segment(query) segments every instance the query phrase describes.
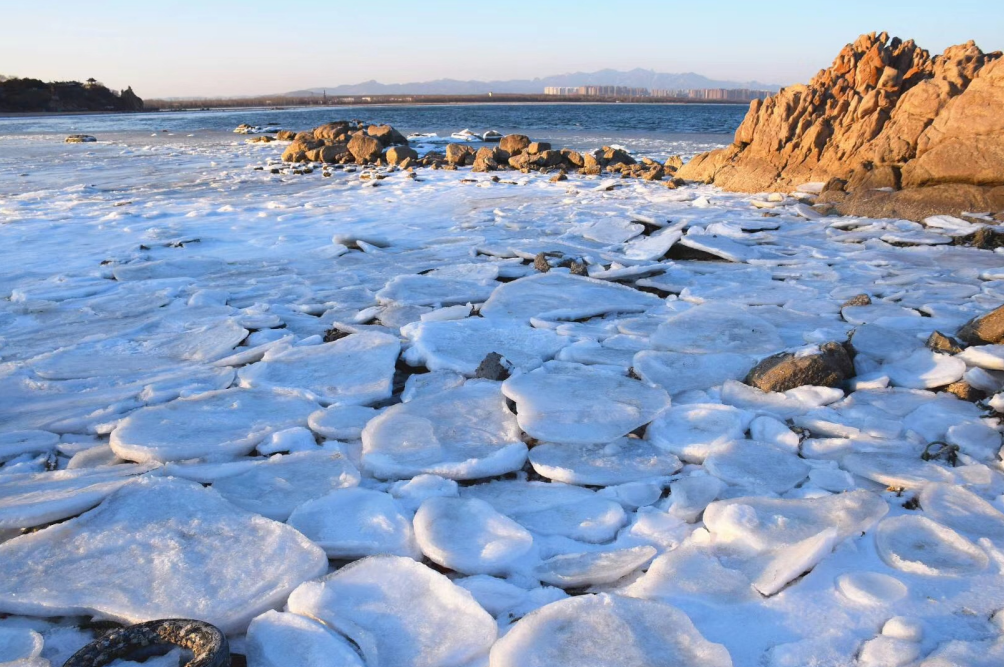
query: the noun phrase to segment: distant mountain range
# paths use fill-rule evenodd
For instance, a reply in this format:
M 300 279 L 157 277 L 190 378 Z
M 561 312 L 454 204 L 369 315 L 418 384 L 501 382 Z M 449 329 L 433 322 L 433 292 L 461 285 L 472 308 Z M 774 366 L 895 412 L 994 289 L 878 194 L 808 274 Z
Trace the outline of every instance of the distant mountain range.
M 308 96 L 325 92 L 329 95 L 478 95 L 490 93 L 541 94 L 545 87 L 564 87 L 594 85 L 635 87 L 635 88 L 682 90 L 714 88 L 763 90 L 776 91 L 782 86 L 753 81 L 743 82 L 716 80 L 694 73 L 672 74 L 637 68 L 629 71 L 620 71 L 608 69 L 590 73 L 571 73 L 533 79 L 494 81 L 464 81 L 449 79 L 441 79 L 433 81 L 396 84 L 384 84 L 374 80 L 355 84 L 313 88 L 284 93 L 289 96 Z

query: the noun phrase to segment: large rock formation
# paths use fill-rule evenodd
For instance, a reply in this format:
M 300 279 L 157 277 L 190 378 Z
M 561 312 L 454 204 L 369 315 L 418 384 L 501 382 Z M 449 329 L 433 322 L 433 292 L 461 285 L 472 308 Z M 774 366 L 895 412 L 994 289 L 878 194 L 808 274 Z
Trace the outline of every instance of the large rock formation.
M 808 85 L 791 86 L 764 101 L 754 101 L 731 146 L 697 156 L 677 173 L 681 178 L 713 183 L 731 191 L 785 191 L 809 182 L 831 183 L 819 200 L 833 204 L 841 213 L 919 218 L 936 213 L 958 214 L 964 211 L 998 211 L 1004 208 L 1004 63 L 999 52 L 984 54 L 973 42 L 951 47 L 935 58 L 912 42 L 872 33 L 845 47 L 829 69 L 821 70 Z

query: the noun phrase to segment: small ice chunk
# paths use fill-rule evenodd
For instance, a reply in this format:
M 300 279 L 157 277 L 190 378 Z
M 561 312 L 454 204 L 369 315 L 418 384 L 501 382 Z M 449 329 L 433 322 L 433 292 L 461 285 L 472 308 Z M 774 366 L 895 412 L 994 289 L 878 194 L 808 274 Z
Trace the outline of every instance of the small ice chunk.
M 437 307 L 484 302 L 492 293 L 497 284 L 493 281 L 478 281 L 428 275 L 400 275 L 391 279 L 375 296 L 380 304 L 393 304 L 411 306 L 430 306 Z
M 709 504 L 718 498 L 725 485 L 718 477 L 705 474 L 696 474 L 676 480 L 670 484 L 670 502 L 667 512 L 672 515 L 690 523 L 696 522 Z
M 851 473 L 889 487 L 899 489 L 921 488 L 932 482 L 953 482 L 956 478 L 952 471 L 935 463 L 922 460 L 920 456 L 891 453 L 868 452 L 847 454 L 840 463 L 844 469 Z
M 478 604 L 470 593 L 428 567 L 408 558 L 389 556 L 375 556 L 358 561 L 318 581 L 311 581 L 301 585 L 289 596 L 288 611 L 318 620 L 346 636 L 359 647 L 367 665 L 385 665 L 397 667 L 462 667 L 485 659 L 497 636 L 495 620 Z
M 783 349 L 785 345 L 776 328 L 767 321 L 742 308 L 727 304 L 710 302 L 698 305 L 671 317 L 661 324 L 650 339 L 654 347 L 675 352 L 695 354 L 714 354 L 727 353 L 749 355 L 762 355 L 771 354 Z
M 711 551 L 692 544 L 686 544 L 661 555 L 653 561 L 645 574 L 619 591 L 628 596 L 669 602 L 698 600 L 706 604 L 732 604 L 750 601 L 758 598 L 748 577 L 741 571 L 724 566 Z
M 744 438 L 750 415 L 734 407 L 708 403 L 675 406 L 666 410 L 646 428 L 646 438 L 655 446 L 677 456 L 685 462 L 702 463 L 708 456 L 723 449 L 732 441 Z
M 634 354 L 633 367 L 643 380 L 661 387 L 672 395 L 691 390 L 702 390 L 719 386 L 730 380 L 741 380 L 756 363 L 755 356 L 731 353 L 689 354 L 691 353 L 645 350 Z
M 754 492 L 768 491 L 779 494 L 789 491 L 805 479 L 809 472 L 809 466 L 792 451 L 780 449 L 767 443 L 760 443 L 748 440 L 736 440 L 709 455 L 703 463 L 708 472 L 729 484 L 742 487 Z
M 420 560 L 421 553 L 416 541 L 410 517 L 400 503 L 387 493 L 356 487 L 337 489 L 326 495 L 299 505 L 290 515 L 287 523 L 323 549 L 330 559 L 351 560 L 373 555 L 398 555 Z
M 840 575 L 836 580 L 836 587 L 839 592 L 851 601 L 863 605 L 887 605 L 897 602 L 908 594 L 907 586 L 898 579 L 889 575 L 873 572 L 851 572 Z
M 47 453 L 54 450 L 59 442 L 59 436 L 51 432 L 38 430 L 28 430 L 24 431 L 12 431 L 0 434 L 0 464 L 23 454 Z
M 677 457 L 637 438 L 620 438 L 610 443 L 570 444 L 543 443 L 529 450 L 529 459 L 532 466 L 542 476 L 564 483 L 594 486 L 609 486 L 669 476 L 678 471 L 682 465 Z
M 1004 548 L 1004 514 L 990 503 L 964 487 L 942 483 L 932 483 L 925 486 L 916 497 L 926 516 L 974 541 L 987 538 L 1000 548 Z
M 939 353 L 926 349 L 921 349 L 902 359 L 887 364 L 882 368 L 882 372 L 888 375 L 893 385 L 903 387 L 918 389 L 925 389 L 945 386 L 961 379 L 966 370 L 966 363 L 958 357 Z
M 140 462 L 155 461 L 176 461 L 197 458 L 230 459 L 247 454 L 259 443 L 274 432 L 305 424 L 309 415 L 317 409 L 317 403 L 304 397 L 266 390 L 226 389 L 175 400 L 165 404 L 140 409 L 122 420 L 112 432 L 110 442 L 113 451 L 121 458 Z
M 612 540 L 618 531 L 627 521 L 626 513 L 619 503 L 599 496 L 594 492 L 585 488 L 556 483 L 530 482 L 510 480 L 501 480 L 462 488 L 461 497 L 481 499 L 489 503 L 499 512 L 513 519 L 531 531 L 543 535 L 559 535 L 586 542 L 601 543 Z
M 908 573 L 932 576 L 962 576 L 974 574 L 985 569 L 989 562 L 987 554 L 960 534 L 924 516 L 914 515 L 905 515 L 884 519 L 876 529 L 876 547 L 879 555 L 887 565 Z
M 498 475 L 520 469 L 526 460 L 527 447 L 522 441 L 516 418 L 507 407 L 498 383 L 478 380 L 468 382 L 462 386 L 393 406 L 369 422 L 362 433 L 364 467 L 377 477 L 387 479 L 407 478 L 422 473 L 435 474 L 453 479 L 469 479 Z
M 535 369 L 572 341 L 568 337 L 559 335 L 550 330 L 534 328 L 525 323 L 492 320 L 478 317 L 451 321 L 412 323 L 402 328 L 402 333 L 413 342 L 404 355 L 405 361 L 416 366 L 424 365 L 432 371 L 443 370 L 454 371 L 472 378 L 484 357 L 493 352 L 502 355 L 513 367 L 526 371 Z
M 366 332 L 353 334 L 327 344 L 271 350 L 265 354 L 262 361 L 242 368 L 238 374 L 243 387 L 273 387 L 298 391 L 325 404 L 340 404 L 367 405 L 389 398 L 392 392 L 392 382 L 400 347 L 398 339 L 387 334 Z
M 517 417 L 520 428 L 532 437 L 549 442 L 584 444 L 610 442 L 650 422 L 669 406 L 670 399 L 664 390 L 624 376 L 576 364 L 560 364 L 555 366 L 545 366 L 532 372 L 510 378 L 501 386 L 504 394 L 517 403 Z
M 369 421 L 380 414 L 378 410 L 369 407 L 353 405 L 334 405 L 311 414 L 308 419 L 308 424 L 313 431 L 324 438 L 335 440 L 357 440 L 361 438 L 362 430 Z
M 42 662 L 35 663 L 34 660 L 39 658 L 43 649 L 44 639 L 38 632 L 26 627 L 0 627 L 0 665 L 15 667 L 42 667 Z
M 213 483 L 213 488 L 235 505 L 275 520 L 285 521 L 294 509 L 308 501 L 323 496 L 336 489 L 358 485 L 360 478 L 359 472 L 340 452 L 316 451 L 274 456 L 239 474 L 222 478 Z
M 295 427 L 273 433 L 263 442 L 258 444 L 256 448 L 260 454 L 269 455 L 285 452 L 292 453 L 304 451 L 312 451 L 317 449 L 317 444 L 311 431 L 303 427 Z
M 395 482 L 389 487 L 389 493 L 396 498 L 410 511 L 414 513 L 426 498 L 439 497 L 459 497 L 459 488 L 457 482 L 453 480 L 429 474 L 420 474 L 409 480 L 403 480 Z
M 508 574 L 516 562 L 533 547 L 533 536 L 518 523 L 498 512 L 486 502 L 477 499 L 434 497 L 424 501 L 415 516 L 414 525 L 417 539 L 423 553 L 431 560 L 444 567 L 466 574 Z
M 568 320 L 589 318 L 611 313 L 640 313 L 660 305 L 662 300 L 651 294 L 610 282 L 553 271 L 520 279 L 498 286 L 480 310 L 482 316 L 491 320 L 512 319 L 528 322 L 531 318 Z
M 491 650 L 491 667 L 580 667 L 584 666 L 625 667 L 668 665 L 675 667 L 732 667 L 732 662 L 726 647 L 706 641 L 684 612 L 663 603 L 606 594 L 573 597 L 551 603 L 522 618 Z
M 797 451 L 800 440 L 798 435 L 783 422 L 770 416 L 764 415 L 754 418 L 749 425 L 750 436 L 752 440 L 771 444 L 779 448 L 791 451 Z
M 963 361 L 968 365 L 990 370 L 1004 370 L 1004 345 L 982 345 L 980 346 L 972 346 L 967 348 L 955 356 Z
M 119 490 L 94 510 L 79 517 L 0 544 L 0 562 L 4 563 L 5 576 L 0 579 L 0 613 L 53 616 L 89 614 L 127 624 L 167 617 L 200 618 L 228 633 L 242 633 L 254 616 L 280 605 L 295 585 L 324 573 L 328 564 L 323 552 L 292 528 L 238 508 L 211 489 L 180 479 L 147 477 Z M 60 585 L 52 586 L 52 573 L 58 573 Z
M 364 663 L 348 641 L 319 622 L 299 615 L 270 610 L 255 618 L 249 625 L 246 640 L 246 654 L 248 667 L 287 667 L 294 664 L 300 667 L 326 667 L 336 665 L 340 667 L 365 667 Z
M 923 640 L 924 634 L 924 625 L 920 620 L 915 618 L 902 616 L 896 616 L 889 619 L 884 625 L 881 631 L 882 635 L 911 642 L 919 642 Z
M 545 583 L 567 589 L 615 582 L 644 566 L 656 555 L 657 551 L 653 546 L 639 546 L 634 548 L 557 555 L 544 561 L 534 568 L 533 575 Z
M 921 648 L 917 643 L 880 635 L 865 642 L 859 650 L 857 664 L 861 667 L 903 667 L 916 661 L 921 656 Z

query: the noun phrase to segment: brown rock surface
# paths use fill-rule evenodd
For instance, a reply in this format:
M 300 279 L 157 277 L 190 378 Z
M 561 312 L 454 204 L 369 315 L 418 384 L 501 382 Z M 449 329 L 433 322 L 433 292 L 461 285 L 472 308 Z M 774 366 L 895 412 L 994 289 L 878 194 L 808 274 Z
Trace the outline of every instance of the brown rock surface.
M 911 41 L 871 33 L 844 47 L 830 68 L 820 71 L 808 85 L 789 86 L 769 99 L 754 101 L 731 146 L 697 156 L 678 171 L 680 178 L 712 183 L 733 191 L 788 191 L 803 183 L 844 179 L 847 192 L 829 191 L 824 194 L 840 213 L 881 217 L 887 216 L 917 218 L 936 213 L 957 213 L 961 210 L 999 210 L 1004 195 L 992 189 L 1004 185 L 1004 63 L 999 52 L 984 54 L 973 42 L 951 47 L 935 58 Z M 873 193 L 878 187 L 904 188 L 896 192 Z
M 504 136 L 500 141 L 499 146 L 501 149 L 507 152 L 512 156 L 516 156 L 528 147 L 531 143 L 528 136 L 517 134 Z
M 996 344 L 1004 342 L 1004 305 L 986 314 L 975 318 L 966 323 L 958 332 L 957 336 L 962 341 L 971 345 Z
M 398 146 L 388 148 L 384 154 L 385 161 L 389 164 L 396 165 L 400 165 L 409 159 L 413 161 L 418 159 L 418 153 L 413 149 L 407 146 Z
M 374 162 L 381 157 L 383 149 L 383 145 L 376 139 L 360 132 L 353 135 L 349 141 L 347 146 L 348 150 L 360 165 Z
M 475 159 L 475 151 L 471 146 L 464 144 L 451 143 L 446 146 L 445 156 L 448 163 L 461 166 L 466 165 L 473 164 Z
M 812 354 L 797 356 L 791 353 L 781 353 L 764 359 L 751 370 L 745 379 L 745 383 L 765 391 L 783 392 L 804 385 L 837 387 L 854 374 L 853 364 L 844 346 L 839 343 L 832 342 L 821 345 L 818 352 Z

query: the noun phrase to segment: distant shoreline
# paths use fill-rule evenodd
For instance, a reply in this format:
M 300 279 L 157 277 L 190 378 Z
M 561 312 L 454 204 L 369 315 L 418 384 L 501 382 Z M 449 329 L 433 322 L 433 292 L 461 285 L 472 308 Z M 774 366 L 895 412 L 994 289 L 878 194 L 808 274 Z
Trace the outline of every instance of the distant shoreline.
M 749 102 L 735 101 L 693 100 L 683 100 L 670 98 L 649 100 L 633 99 L 629 101 L 613 100 L 606 98 L 591 98 L 585 99 L 560 96 L 546 96 L 552 99 L 515 100 L 484 96 L 484 99 L 456 101 L 434 101 L 430 100 L 412 101 L 385 100 L 342 104 L 307 104 L 215 106 L 166 108 L 153 108 L 140 111 L 69 111 L 49 112 L 43 111 L 21 112 L 12 112 L 0 111 L 0 119 L 9 118 L 18 118 L 111 115 L 162 114 L 197 112 L 272 111 L 357 107 L 416 106 L 463 106 L 467 105 L 492 106 L 586 104 L 601 105 L 649 105 L 686 106 L 697 105 L 732 106 L 748 106 Z

